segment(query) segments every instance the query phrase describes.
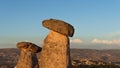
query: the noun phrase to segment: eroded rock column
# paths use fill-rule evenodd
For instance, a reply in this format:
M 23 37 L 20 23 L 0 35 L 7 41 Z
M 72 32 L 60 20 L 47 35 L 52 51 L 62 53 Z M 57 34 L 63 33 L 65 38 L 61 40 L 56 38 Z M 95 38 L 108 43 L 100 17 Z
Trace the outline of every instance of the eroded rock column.
M 21 51 L 19 59 L 17 65 L 13 68 L 39 68 L 38 60 L 36 54 L 37 53 L 41 51 L 43 49 L 34 44 L 30 42 L 20 42 L 16 44 L 18 45 L 17 46 L 20 50 Z
M 43 26 L 51 30 L 50 31 L 50 32 L 45 39 L 44 42 L 40 57 L 39 61 L 40 67 L 41 68 L 71 68 L 71 62 L 70 55 L 70 51 L 69 38 L 68 38 L 69 36 L 72 37 L 74 33 L 74 29 L 73 26 L 63 21 L 54 19 L 49 19 L 51 20 L 44 20 L 42 24 L 43 24 Z

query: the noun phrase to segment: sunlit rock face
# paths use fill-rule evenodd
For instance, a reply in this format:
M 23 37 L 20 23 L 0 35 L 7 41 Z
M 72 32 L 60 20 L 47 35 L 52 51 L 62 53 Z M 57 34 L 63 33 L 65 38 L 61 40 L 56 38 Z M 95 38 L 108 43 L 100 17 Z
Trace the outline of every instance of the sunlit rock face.
M 74 27 L 71 25 L 63 21 L 55 19 L 50 19 L 48 20 L 44 20 L 42 24 L 43 24 L 43 26 L 51 30 L 55 31 L 64 35 L 66 35 L 72 37 L 74 33 Z
M 68 29 L 68 27 L 70 28 L 74 28 L 70 25 L 66 25 L 68 26 L 65 25 L 68 24 L 62 21 L 59 22 L 59 20 L 55 20 L 55 22 L 53 18 L 51 23 L 51 19 L 49 20 L 47 20 L 43 21 L 43 26 L 51 30 L 50 31 L 50 32 L 47 36 L 44 41 L 43 46 L 40 57 L 39 56 L 39 60 L 40 68 L 71 68 L 71 64 L 70 53 L 70 49 L 69 40 L 68 36 L 72 36 L 74 32 L 74 29 Z M 60 27 L 57 25 L 61 24 L 62 23 L 62 25 L 60 25 Z M 50 24 L 49 22 L 50 20 Z
M 20 42 L 16 44 L 18 45 L 17 46 L 20 50 L 21 51 L 19 59 L 17 65 L 13 68 L 39 68 L 38 60 L 36 54 L 36 53 L 40 52 L 42 48 L 41 48 L 38 46 L 30 42 Z

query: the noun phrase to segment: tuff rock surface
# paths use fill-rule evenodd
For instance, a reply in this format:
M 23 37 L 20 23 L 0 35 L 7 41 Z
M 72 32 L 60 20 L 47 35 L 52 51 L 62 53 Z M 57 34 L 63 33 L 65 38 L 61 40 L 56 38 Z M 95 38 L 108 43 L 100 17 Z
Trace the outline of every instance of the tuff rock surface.
M 15 68 L 39 68 L 38 60 L 36 54 L 36 53 L 40 52 L 42 48 L 41 48 L 38 46 L 30 42 L 21 42 L 17 43 L 17 46 L 20 50 L 21 51 L 19 59 L 17 65 L 16 64 Z
M 57 32 L 68 36 L 72 37 L 74 33 L 74 27 L 71 25 L 63 21 L 55 19 L 50 19 L 48 20 L 44 20 L 42 23 L 43 26 L 49 29 Z
M 72 37 L 74 33 L 74 29 L 72 25 L 69 24 L 64 22 L 64 21 L 53 19 L 49 19 L 51 20 L 44 20 L 43 22 L 43 26 L 51 30 L 50 31 L 50 32 L 47 36 L 44 41 L 43 46 L 40 57 L 39 56 L 39 60 L 40 68 L 71 68 L 71 63 L 70 52 L 70 48 L 69 37 L 67 36 L 71 36 Z

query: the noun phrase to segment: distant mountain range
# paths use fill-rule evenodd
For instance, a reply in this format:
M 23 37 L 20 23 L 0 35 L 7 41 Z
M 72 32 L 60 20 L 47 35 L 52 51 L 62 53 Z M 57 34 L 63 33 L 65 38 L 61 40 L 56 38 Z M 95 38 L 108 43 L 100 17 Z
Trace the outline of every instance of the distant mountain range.
M 114 49 L 106 50 L 102 50 L 88 49 L 71 49 L 71 59 L 74 60 L 85 60 L 83 59 L 87 60 L 85 59 L 89 60 L 98 61 L 102 61 L 108 63 L 113 63 L 119 65 L 120 65 L 120 50 Z M 20 51 L 16 48 L 6 48 L 4 49 L 0 49 L 0 67 L 6 65 L 4 66 L 8 65 L 6 66 L 10 68 L 13 67 L 17 62 L 19 57 Z

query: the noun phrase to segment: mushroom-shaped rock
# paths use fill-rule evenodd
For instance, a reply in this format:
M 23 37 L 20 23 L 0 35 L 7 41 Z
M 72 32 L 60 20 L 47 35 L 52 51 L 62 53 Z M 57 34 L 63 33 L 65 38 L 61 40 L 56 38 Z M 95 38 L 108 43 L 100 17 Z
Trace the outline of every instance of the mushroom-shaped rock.
M 21 50 L 19 51 L 21 51 L 19 59 L 17 65 L 16 64 L 15 68 L 39 68 L 39 66 L 36 54 L 34 53 L 37 53 L 41 51 L 42 49 L 42 48 L 30 42 L 19 42 L 19 44 L 18 42 L 16 46 Z
M 25 51 L 23 50 L 29 51 L 35 53 L 37 53 L 41 51 L 42 49 L 42 48 L 33 43 L 29 42 L 18 42 L 17 44 L 17 48 L 19 48 L 22 52 L 22 50 Z
M 50 29 L 51 30 L 50 32 L 45 39 L 44 42 L 43 46 L 39 60 L 40 68 L 71 68 L 71 64 L 70 53 L 69 37 L 67 36 L 72 36 L 74 32 L 74 29 L 72 25 L 71 27 L 71 25 L 59 20 L 49 19 L 51 20 L 47 20 L 43 21 L 43 26 L 44 26 Z M 47 23 L 48 25 L 48 26 L 46 25 Z
M 74 33 L 74 29 L 73 26 L 63 21 L 54 19 L 50 19 L 48 20 L 44 20 L 42 24 L 43 24 L 43 26 L 49 29 L 57 32 L 68 36 L 72 37 Z

